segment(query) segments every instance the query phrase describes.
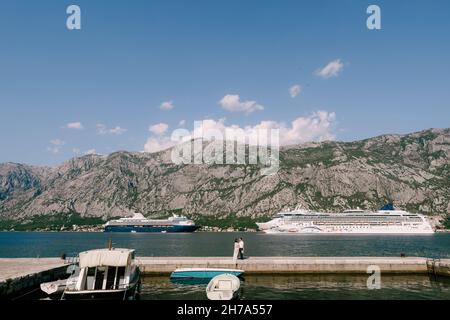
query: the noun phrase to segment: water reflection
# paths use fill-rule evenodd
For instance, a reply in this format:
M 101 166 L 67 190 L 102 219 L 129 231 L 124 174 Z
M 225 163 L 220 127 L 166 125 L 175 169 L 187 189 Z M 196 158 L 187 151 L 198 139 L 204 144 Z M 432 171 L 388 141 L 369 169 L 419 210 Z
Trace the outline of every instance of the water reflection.
M 243 290 L 243 299 L 450 299 L 450 278 L 436 278 L 423 275 L 381 275 L 381 290 L 371 290 L 367 288 L 367 275 L 345 275 L 341 274 L 327 275 L 265 275 L 251 276 L 247 275 L 241 283 Z M 178 300 L 189 299 L 206 299 L 205 289 L 208 282 L 200 283 L 175 283 L 170 281 L 169 277 L 143 277 L 142 299 L 174 299 Z

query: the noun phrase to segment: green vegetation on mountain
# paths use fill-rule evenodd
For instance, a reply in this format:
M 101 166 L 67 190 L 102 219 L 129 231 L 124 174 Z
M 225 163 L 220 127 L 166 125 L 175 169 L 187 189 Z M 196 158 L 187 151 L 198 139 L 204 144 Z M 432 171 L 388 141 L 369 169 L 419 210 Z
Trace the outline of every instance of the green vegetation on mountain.
M 283 147 L 280 151 L 280 168 L 276 174 L 268 176 L 261 175 L 262 165 L 202 164 L 174 164 L 171 160 L 171 150 L 150 154 L 146 153 L 116 152 L 107 156 L 91 155 L 71 159 L 56 167 L 38 167 L 12 163 L 0 163 L 0 226 L 12 227 L 16 230 L 49 226 L 56 229 L 68 225 L 98 224 L 115 217 L 128 216 L 137 211 L 148 217 L 162 217 L 174 213 L 187 215 L 203 226 L 254 228 L 255 221 L 268 218 L 281 210 L 298 207 L 324 211 L 340 211 L 350 208 L 377 209 L 390 200 L 398 207 L 406 210 L 445 217 L 450 213 L 450 129 L 431 129 L 420 132 L 404 135 L 385 135 L 353 142 L 326 141 Z
M 96 217 L 82 217 L 76 213 L 57 213 L 59 214 L 34 216 L 28 219 L 22 220 L 0 220 L 0 230 L 12 230 L 19 231 L 40 230 L 45 229 L 47 230 L 58 231 L 65 228 L 72 229 L 73 225 L 82 226 L 91 226 L 100 225 L 106 223 L 103 219 Z

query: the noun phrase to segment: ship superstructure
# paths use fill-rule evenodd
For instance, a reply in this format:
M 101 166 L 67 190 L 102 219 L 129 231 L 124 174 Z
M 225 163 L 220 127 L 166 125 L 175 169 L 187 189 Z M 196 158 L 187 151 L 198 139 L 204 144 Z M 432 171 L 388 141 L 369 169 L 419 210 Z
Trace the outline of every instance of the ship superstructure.
M 361 210 L 347 210 L 341 213 L 329 213 L 315 212 L 304 210 L 297 210 L 280 212 L 269 222 L 256 224 L 260 230 L 267 233 L 313 233 L 344 234 L 348 233 L 355 234 L 430 234 L 435 233 L 428 220 L 424 215 L 411 213 L 400 210 L 396 210 L 392 205 L 388 205 L 377 211 L 373 212 Z

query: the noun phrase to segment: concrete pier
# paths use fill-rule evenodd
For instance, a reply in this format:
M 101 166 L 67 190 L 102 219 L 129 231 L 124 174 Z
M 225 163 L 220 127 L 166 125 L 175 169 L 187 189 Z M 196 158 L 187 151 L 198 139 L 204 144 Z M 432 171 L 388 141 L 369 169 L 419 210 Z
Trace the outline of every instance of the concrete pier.
M 429 273 L 431 273 L 435 275 L 442 276 L 450 277 L 450 259 L 437 259 L 439 260 L 434 260 L 428 261 L 428 269 Z
M 64 265 L 64 261 L 58 258 L 0 258 L 0 298 L 11 297 L 16 297 L 31 290 L 39 287 L 40 283 L 56 280 L 61 277 L 64 277 L 66 273 L 67 265 Z
M 202 268 L 207 267 L 212 268 L 216 267 L 221 268 L 235 268 L 244 270 L 248 274 L 281 274 L 285 273 L 296 274 L 326 274 L 335 274 L 339 273 L 356 274 L 366 274 L 369 266 L 375 265 L 379 267 L 382 273 L 395 274 L 425 274 L 431 272 L 429 269 L 433 264 L 433 260 L 425 258 L 415 257 L 408 257 L 404 258 L 396 257 L 253 257 L 243 260 L 238 260 L 234 262 L 231 258 L 225 257 L 209 257 L 205 258 L 185 257 L 141 257 L 136 260 L 143 274 L 168 274 L 178 268 Z M 441 264 L 445 264 L 444 260 L 441 260 Z M 449 264 L 450 260 L 445 263 Z
M 234 261 L 229 257 L 137 257 L 136 261 L 144 275 L 167 275 L 179 268 L 231 268 L 242 269 L 248 274 L 367 274 L 369 266 L 378 266 L 383 274 L 426 274 L 450 277 L 450 259 L 431 259 L 420 257 L 281 257 L 251 257 L 247 259 Z M 4 259 L 0 258 L 0 298 L 12 298 L 33 290 L 38 290 L 40 283 L 51 281 L 66 277 L 67 264 L 59 258 L 30 258 Z

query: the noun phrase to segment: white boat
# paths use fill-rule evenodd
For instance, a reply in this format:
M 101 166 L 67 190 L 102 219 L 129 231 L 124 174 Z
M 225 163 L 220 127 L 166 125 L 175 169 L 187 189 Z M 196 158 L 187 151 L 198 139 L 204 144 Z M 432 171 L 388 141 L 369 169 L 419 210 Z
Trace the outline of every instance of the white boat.
M 44 292 L 50 296 L 51 295 L 62 294 L 66 286 L 67 280 L 68 279 L 63 279 L 65 280 L 59 280 L 51 282 L 44 283 L 40 284 L 40 289 Z
M 72 265 L 67 268 L 67 273 L 72 275 L 67 279 L 64 279 L 40 284 L 40 289 L 48 295 L 51 296 L 60 296 L 64 291 L 67 285 L 74 285 L 76 282 L 78 278 L 79 273 L 79 269 L 76 265 Z
M 234 275 L 230 274 L 222 274 L 215 277 L 211 280 L 207 286 L 206 291 L 207 296 L 209 300 L 230 300 L 239 298 L 240 288 L 240 282 L 239 278 Z
M 138 297 L 140 288 L 140 272 L 138 267 L 134 262 L 134 250 L 130 249 L 125 249 L 111 248 L 86 251 L 79 254 L 79 265 L 80 271 L 78 277 L 72 277 L 72 282 L 68 282 L 62 296 L 62 299 L 70 300 L 91 299 L 97 299 L 114 300 L 112 299 L 127 300 L 135 299 Z
M 392 204 L 388 204 L 376 212 L 371 212 L 358 209 L 352 210 L 347 210 L 342 213 L 328 213 L 314 212 L 303 210 L 286 211 L 278 213 L 271 221 L 263 223 L 257 223 L 259 230 L 268 233 L 283 233 L 306 234 L 314 233 L 321 234 L 433 234 L 434 231 L 429 221 L 424 215 L 411 213 L 404 211 L 395 209 Z

